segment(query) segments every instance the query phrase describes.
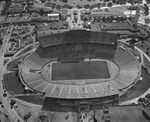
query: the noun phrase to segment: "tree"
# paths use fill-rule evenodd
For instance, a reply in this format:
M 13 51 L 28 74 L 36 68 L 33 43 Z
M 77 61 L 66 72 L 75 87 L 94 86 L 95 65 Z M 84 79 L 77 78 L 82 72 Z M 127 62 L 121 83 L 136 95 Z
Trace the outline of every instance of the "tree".
M 54 3 L 53 4 L 52 2 L 51 7 L 53 10 L 56 6 L 56 4 Z
M 82 5 L 77 5 L 78 10 L 79 9 L 82 8 Z
M 119 0 L 118 2 L 117 0 L 116 4 L 120 4 Z
M 91 7 L 90 6 L 89 4 L 85 4 L 87 5 L 83 5 L 85 6 L 83 7 L 87 9 Z
M 145 23 L 148 24 L 150 23 L 150 19 L 149 18 L 145 18 Z
M 60 10 L 62 7 L 61 5 L 57 4 L 56 7 L 56 9 Z
M 133 0 L 128 0 L 129 3 L 133 5 Z
M 109 0 L 104 0 L 104 2 L 109 2 Z
M 45 3 L 46 0 L 41 0 L 41 3 Z
M 116 0 L 112 0 L 112 3 L 116 3 Z
M 62 2 L 67 3 L 68 3 L 68 0 L 61 0 Z
M 101 3 L 97 3 L 98 8 L 100 8 L 101 7 Z
M 112 7 L 112 2 L 109 2 L 107 5 L 108 7 Z
M 150 0 L 146 0 L 147 4 L 149 4 L 150 2 Z
M 146 3 L 145 5 L 144 3 L 144 8 L 145 12 L 144 13 L 146 17 L 149 13 L 149 8 Z
M 7 3 L 7 2 L 11 2 L 11 0 L 1 0 L 4 1 Z
M 67 4 L 65 4 L 64 3 L 63 8 L 69 8 L 69 5 Z
M 40 9 L 40 15 L 42 16 L 44 11 L 42 10 L 44 9 Z

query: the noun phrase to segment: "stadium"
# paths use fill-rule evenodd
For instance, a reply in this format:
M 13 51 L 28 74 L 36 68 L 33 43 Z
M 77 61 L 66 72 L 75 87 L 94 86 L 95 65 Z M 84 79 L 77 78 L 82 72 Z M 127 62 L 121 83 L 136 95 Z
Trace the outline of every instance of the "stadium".
M 90 0 L 84 1 L 72 0 L 34 0 L 30 1 L 24 0 L 11 0 L 13 1 L 0 2 L 0 68 L 0 121 L 5 122 L 36 122 L 138 122 L 145 122 L 150 121 L 150 48 L 150 26 L 146 21 L 149 17 L 149 7 L 144 0 L 142 4 L 140 0 L 131 1 L 131 6 L 127 0 L 127 4 L 113 0 Z M 135 2 L 139 3 L 134 5 Z M 125 13 L 129 11 L 131 13 Z
M 74 106 L 74 101 L 78 101 L 75 106 L 82 105 L 86 104 L 93 105 L 108 103 L 117 99 L 139 82 L 139 80 L 141 77 L 141 65 L 135 54 L 129 50 L 122 44 L 117 42 L 117 36 L 114 34 L 102 32 L 92 32 L 84 30 L 71 30 L 63 33 L 46 35 L 45 33 L 38 34 L 38 38 L 39 44 L 31 45 L 22 50 L 15 54 L 11 61 L 8 65 L 7 69 L 11 71 L 16 71 L 15 74 L 17 77 L 18 84 L 14 84 L 14 90 L 9 84 L 14 74 L 10 78 L 10 74 L 5 74 L 4 79 L 6 83 L 6 88 L 13 94 L 17 96 L 24 93 L 25 88 L 27 93 L 29 90 L 31 93 L 42 94 L 43 99 L 43 109 L 51 109 L 51 111 L 55 111 L 55 109 L 60 107 L 53 108 L 52 106 L 47 108 L 48 105 L 49 107 L 51 102 L 54 107 L 54 101 L 60 100 L 61 101 L 67 101 L 62 104 L 68 104 L 68 101 L 71 101 L 70 106 Z M 18 86 L 18 90 L 16 89 L 16 85 Z M 93 39 L 93 36 L 98 38 Z M 89 101 L 95 101 L 95 103 L 91 102 Z M 75 109 L 70 109 L 73 111 Z M 23 95 L 24 97 L 27 95 Z

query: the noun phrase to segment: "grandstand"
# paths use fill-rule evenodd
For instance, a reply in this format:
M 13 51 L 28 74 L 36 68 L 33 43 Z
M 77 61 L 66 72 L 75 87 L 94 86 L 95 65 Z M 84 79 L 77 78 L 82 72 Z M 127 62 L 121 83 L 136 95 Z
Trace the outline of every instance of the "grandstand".
M 5 86 L 8 91 L 9 89 L 9 93 L 12 94 L 23 94 L 25 90 L 23 85 L 20 80 L 18 76 L 17 78 L 17 72 L 13 72 L 11 73 L 5 74 L 4 76 Z M 13 79 L 15 82 L 12 82 Z M 16 87 L 17 85 L 17 89 Z
M 97 55 L 99 48 L 95 44 L 95 48 L 93 44 L 86 46 L 88 45 L 83 44 L 79 45 L 80 44 L 76 45 L 69 45 L 68 48 L 63 47 L 66 45 L 59 46 L 56 46 L 54 52 L 54 47 L 48 48 L 46 48 L 46 52 L 44 54 L 40 48 L 39 48 L 33 53 L 25 58 L 22 63 L 20 67 L 20 74 L 19 74 L 22 81 L 27 86 L 32 90 L 35 90 L 41 93 L 45 93 L 45 96 L 53 98 L 79 99 L 88 98 L 93 98 L 104 97 L 118 94 L 121 95 L 122 93 L 121 91 L 129 88 L 135 84 L 136 84 L 137 80 L 140 75 L 140 67 L 138 62 L 134 56 L 129 52 L 123 48 L 122 47 L 118 47 L 115 53 L 114 59 L 112 60 L 99 59 L 99 55 Z M 77 55 L 78 58 L 71 58 L 70 62 L 79 61 L 79 62 L 75 64 L 80 66 L 80 65 L 87 60 L 90 60 L 91 63 L 95 63 L 94 61 L 98 62 L 97 66 L 98 68 L 101 62 L 102 65 L 105 61 L 107 65 L 103 65 L 107 70 L 107 66 L 109 70 L 110 71 L 105 74 L 109 73 L 111 77 L 105 77 L 105 76 L 92 79 L 88 78 L 80 79 L 68 79 L 68 77 L 65 77 L 65 79 L 51 79 L 50 77 L 52 69 L 50 68 L 52 64 L 53 63 L 58 61 L 61 65 L 61 61 L 68 61 L 66 57 L 70 57 L 73 55 Z M 94 48 L 93 49 L 90 50 L 90 48 Z M 81 50 L 76 50 L 76 49 L 80 49 Z M 68 65 L 68 63 L 65 64 Z
M 74 101 L 76 106 L 80 104 L 79 100 L 84 103 L 84 100 L 88 102 L 88 104 L 93 105 L 102 104 L 106 102 L 111 101 L 119 97 L 138 82 L 141 75 L 141 67 L 138 61 L 134 55 L 127 49 L 120 45 L 117 45 L 117 37 L 113 34 L 94 32 L 90 32 L 83 30 L 79 31 L 75 30 L 73 31 L 69 31 L 62 33 L 56 34 L 42 33 L 38 37 L 39 44 L 31 45 L 21 50 L 14 55 L 10 63 L 8 64 L 7 69 L 16 73 L 17 74 L 11 74 L 9 73 L 4 76 L 5 84 L 7 91 L 8 91 L 15 96 L 19 96 L 23 98 L 23 99 L 27 98 L 27 100 L 32 102 L 37 100 L 33 98 L 33 101 L 29 98 L 29 94 L 40 94 L 43 100 L 45 98 L 42 109 L 45 110 L 56 111 L 55 107 L 59 110 L 59 105 L 66 106 L 74 106 Z M 17 79 L 13 85 L 10 78 L 12 78 Z M 75 37 L 81 33 L 81 37 L 75 38 Z M 53 105 L 49 108 L 47 108 L 47 104 Z M 15 85 L 19 86 L 18 89 L 15 89 Z M 8 87 L 10 83 L 12 87 Z M 54 103 L 60 103 L 58 105 Z M 61 110 L 64 111 L 63 107 Z
M 107 33 L 91 32 L 83 30 L 79 31 L 75 30 L 57 34 L 43 33 L 44 31 L 39 34 L 38 37 L 39 44 L 31 45 L 21 50 L 14 55 L 10 63 L 8 64 L 7 69 L 13 72 L 15 71 L 15 74 L 5 73 L 4 78 L 5 84 L 7 91 L 14 95 L 14 96 L 31 103 L 43 104 L 42 110 L 53 111 L 62 111 L 66 110 L 71 111 L 78 111 L 78 106 L 85 107 L 83 104 L 89 105 L 94 107 L 112 101 L 118 100 L 117 98 L 124 94 L 138 82 L 141 75 L 141 67 L 135 55 L 129 50 L 122 45 L 117 43 L 117 39 L 116 35 Z M 12 85 L 11 78 L 15 78 L 15 82 Z M 18 89 L 14 88 L 19 85 Z M 35 97 L 30 97 L 31 94 Z M 13 87 L 7 87 L 11 85 Z M 39 96 L 36 99 L 36 95 Z M 39 99 L 42 99 L 41 103 Z

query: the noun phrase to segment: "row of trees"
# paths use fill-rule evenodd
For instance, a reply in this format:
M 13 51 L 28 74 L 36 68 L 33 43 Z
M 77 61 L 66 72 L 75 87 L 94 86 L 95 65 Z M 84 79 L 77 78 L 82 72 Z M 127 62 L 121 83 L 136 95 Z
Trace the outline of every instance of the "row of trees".
M 150 0 L 146 0 L 147 4 L 150 4 Z
M 126 4 L 127 2 L 132 4 L 137 3 L 142 3 L 142 0 L 112 0 L 113 3 L 118 4 Z M 149 1 L 150 1 L 150 0 L 147 0 Z
M 7 12 L 11 4 L 11 1 L 9 1 L 5 3 L 3 7 L 2 14 L 3 15 L 5 15 Z

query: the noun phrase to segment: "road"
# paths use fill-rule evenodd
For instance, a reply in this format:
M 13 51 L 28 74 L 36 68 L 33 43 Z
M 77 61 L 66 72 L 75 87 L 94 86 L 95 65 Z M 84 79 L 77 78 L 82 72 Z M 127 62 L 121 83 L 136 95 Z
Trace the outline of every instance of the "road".
M 3 10 L 3 5 L 6 3 L 3 1 L 1 1 L 0 4 L 0 15 L 1 13 L 2 8 Z
M 3 43 L 0 50 L 0 70 L 1 68 L 0 75 L 0 80 L 2 81 L 3 79 L 3 75 L 5 72 L 6 66 L 3 66 L 4 55 L 8 46 L 8 43 L 11 36 L 11 33 L 14 27 L 14 25 L 11 25 L 6 32 L 3 40 Z M 15 122 L 19 122 L 17 121 L 20 120 L 20 122 L 24 122 L 22 118 L 19 116 L 17 112 L 15 112 L 12 108 L 11 110 L 10 104 L 10 100 L 8 94 L 5 98 L 3 95 L 4 91 L 2 82 L 1 82 L 0 83 L 0 97 L 2 98 L 2 102 L 4 106 L 4 108 L 8 111 L 6 112 L 10 115 L 11 119 Z

